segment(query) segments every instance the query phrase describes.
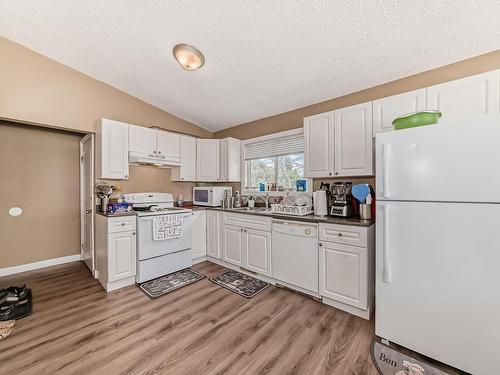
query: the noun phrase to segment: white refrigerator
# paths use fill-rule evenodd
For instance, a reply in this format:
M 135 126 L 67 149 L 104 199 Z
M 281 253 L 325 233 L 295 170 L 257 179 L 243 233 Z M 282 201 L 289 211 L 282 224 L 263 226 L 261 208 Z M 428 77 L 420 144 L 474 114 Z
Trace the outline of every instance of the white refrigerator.
M 376 180 L 377 202 L 376 254 L 376 335 L 407 348 L 473 374 L 500 374 L 500 120 L 484 123 L 435 125 L 378 134 L 376 138 Z

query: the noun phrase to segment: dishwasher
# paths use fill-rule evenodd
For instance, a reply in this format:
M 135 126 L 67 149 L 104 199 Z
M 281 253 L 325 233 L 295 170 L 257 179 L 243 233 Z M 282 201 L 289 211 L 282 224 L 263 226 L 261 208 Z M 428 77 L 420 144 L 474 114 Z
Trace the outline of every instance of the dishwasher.
M 314 293 L 318 294 L 318 257 L 318 224 L 284 220 L 272 220 L 272 278 Z

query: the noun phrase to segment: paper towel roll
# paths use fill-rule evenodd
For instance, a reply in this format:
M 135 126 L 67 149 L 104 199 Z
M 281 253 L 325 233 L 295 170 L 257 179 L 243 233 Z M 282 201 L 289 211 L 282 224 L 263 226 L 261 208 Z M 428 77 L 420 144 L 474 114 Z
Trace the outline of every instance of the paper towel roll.
M 326 191 L 322 190 L 318 190 L 320 191 L 313 192 L 314 206 L 314 215 L 319 216 L 326 216 L 328 213 L 327 204 L 327 200 Z

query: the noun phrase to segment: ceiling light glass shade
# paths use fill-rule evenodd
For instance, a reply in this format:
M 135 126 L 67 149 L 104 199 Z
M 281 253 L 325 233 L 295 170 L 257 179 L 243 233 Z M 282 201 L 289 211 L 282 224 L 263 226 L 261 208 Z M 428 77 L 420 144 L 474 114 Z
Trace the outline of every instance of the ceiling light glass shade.
M 203 55 L 199 50 L 192 46 L 187 44 L 179 44 L 174 47 L 173 52 L 174 57 L 180 65 L 183 68 L 187 70 L 196 70 L 202 67 L 205 63 L 205 59 Z

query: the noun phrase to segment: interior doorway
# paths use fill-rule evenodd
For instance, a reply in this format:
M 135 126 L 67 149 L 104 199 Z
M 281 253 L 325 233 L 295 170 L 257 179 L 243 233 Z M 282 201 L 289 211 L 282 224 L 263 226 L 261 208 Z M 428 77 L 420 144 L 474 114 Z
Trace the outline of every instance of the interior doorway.
M 94 182 L 94 138 L 92 134 L 84 136 L 80 142 L 80 207 L 81 229 L 81 257 L 95 278 L 94 232 L 94 212 L 95 208 L 93 188 Z

